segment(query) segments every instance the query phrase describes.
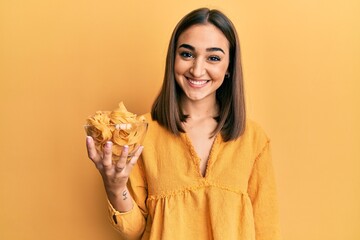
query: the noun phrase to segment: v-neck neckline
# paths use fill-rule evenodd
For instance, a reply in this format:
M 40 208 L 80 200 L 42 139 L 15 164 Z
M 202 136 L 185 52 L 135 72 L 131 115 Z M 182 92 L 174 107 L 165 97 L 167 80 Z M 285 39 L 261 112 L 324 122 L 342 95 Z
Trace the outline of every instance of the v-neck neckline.
M 221 134 L 217 133 L 214 138 L 212 144 L 207 161 L 204 175 L 201 173 L 200 164 L 201 159 L 196 151 L 192 142 L 190 138 L 187 133 L 180 133 L 183 138 L 187 146 L 191 156 L 191 161 L 192 159 L 196 171 L 201 179 L 205 179 L 208 178 L 208 177 L 211 172 L 211 168 L 213 163 L 215 159 L 215 156 L 214 156 L 217 151 L 218 146 L 221 138 Z

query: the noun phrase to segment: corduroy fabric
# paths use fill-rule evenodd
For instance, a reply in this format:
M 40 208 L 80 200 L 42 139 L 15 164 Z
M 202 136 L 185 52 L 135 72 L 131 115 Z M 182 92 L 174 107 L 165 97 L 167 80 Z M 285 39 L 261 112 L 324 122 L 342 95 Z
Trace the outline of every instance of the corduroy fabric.
M 148 114 L 144 116 L 149 120 L 149 128 L 144 144 L 144 150 L 141 157 L 131 173 L 128 184 L 131 193 L 134 199 L 134 208 L 125 214 L 117 211 L 109 204 L 109 214 L 112 224 L 120 232 L 120 239 L 167 240 L 182 240 L 186 239 L 203 240 L 276 240 L 280 239 L 274 174 L 271 161 L 270 142 L 263 130 L 255 123 L 248 120 L 244 134 L 237 141 L 224 142 L 220 134 L 215 137 L 209 158 L 205 176 L 200 175 L 199 160 L 190 140 L 185 133 L 175 136 L 160 126 Z

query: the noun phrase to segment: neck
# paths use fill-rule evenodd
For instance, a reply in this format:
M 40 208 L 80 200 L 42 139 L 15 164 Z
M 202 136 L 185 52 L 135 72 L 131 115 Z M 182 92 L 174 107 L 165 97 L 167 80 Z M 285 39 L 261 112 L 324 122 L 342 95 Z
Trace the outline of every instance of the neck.
M 208 118 L 213 118 L 217 116 L 219 111 L 218 106 L 216 99 L 214 99 L 210 101 L 192 101 L 187 99 L 181 101 L 181 106 L 184 113 L 186 115 L 193 119 Z

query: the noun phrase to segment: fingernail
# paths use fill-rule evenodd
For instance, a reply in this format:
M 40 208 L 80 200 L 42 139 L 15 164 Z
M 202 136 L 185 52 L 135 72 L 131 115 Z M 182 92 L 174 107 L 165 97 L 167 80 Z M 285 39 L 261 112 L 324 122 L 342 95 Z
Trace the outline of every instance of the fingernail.
M 106 147 L 111 147 L 112 143 L 111 141 L 107 141 L 106 143 Z
M 89 136 L 86 137 L 86 142 L 89 143 L 90 143 L 91 139 L 91 137 Z
M 128 149 L 130 147 L 128 145 L 124 145 L 124 149 Z

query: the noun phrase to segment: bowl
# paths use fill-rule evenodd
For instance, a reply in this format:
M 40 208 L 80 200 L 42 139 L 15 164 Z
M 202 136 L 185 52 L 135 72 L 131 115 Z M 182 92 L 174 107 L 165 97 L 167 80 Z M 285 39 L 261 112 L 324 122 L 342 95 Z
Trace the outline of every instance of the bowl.
M 147 122 L 137 122 L 135 123 L 124 123 L 112 124 L 87 125 L 84 126 L 85 130 L 87 136 L 91 136 L 93 138 L 97 151 L 102 154 L 104 146 L 107 141 L 111 141 L 113 143 L 112 150 L 112 161 L 116 162 L 119 160 L 124 147 L 126 144 L 128 147 L 128 154 L 127 161 L 130 161 L 135 154 L 135 153 L 141 145 L 147 132 L 148 124 Z

